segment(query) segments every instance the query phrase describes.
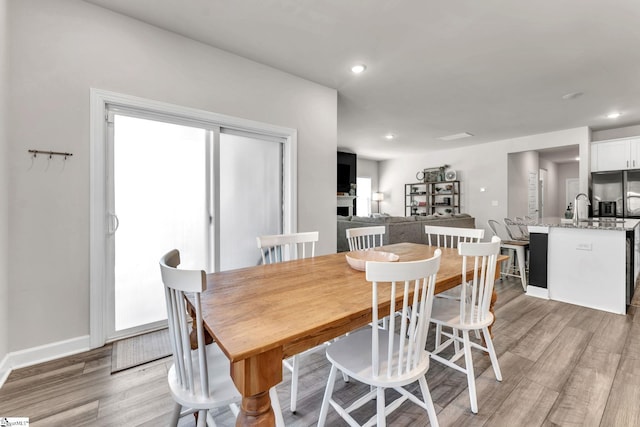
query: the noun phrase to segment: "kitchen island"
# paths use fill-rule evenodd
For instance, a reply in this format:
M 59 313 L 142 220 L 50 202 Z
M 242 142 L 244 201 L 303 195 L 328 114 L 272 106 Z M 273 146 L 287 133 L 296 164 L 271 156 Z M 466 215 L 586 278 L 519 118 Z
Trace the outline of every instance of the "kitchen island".
M 590 218 L 576 223 L 558 218 L 544 218 L 534 225 L 529 225 L 530 239 L 530 270 L 527 295 L 561 301 L 624 315 L 634 292 L 636 279 L 639 271 L 638 264 L 640 259 L 638 247 L 639 241 L 638 235 L 640 219 L 604 218 Z

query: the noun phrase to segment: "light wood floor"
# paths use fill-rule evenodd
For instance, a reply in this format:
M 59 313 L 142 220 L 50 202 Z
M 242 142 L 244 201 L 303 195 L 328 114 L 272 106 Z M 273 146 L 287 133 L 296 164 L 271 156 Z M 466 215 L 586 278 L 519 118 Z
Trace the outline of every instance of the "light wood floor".
M 497 322 L 494 327 L 495 342 L 503 376 L 503 382 L 496 382 L 487 356 L 474 351 L 480 412 L 476 415 L 470 413 L 465 375 L 433 362 L 427 376 L 441 426 L 640 426 L 640 314 L 631 306 L 629 315 L 621 316 L 552 301 L 547 301 L 525 296 L 516 280 L 498 282 Z M 0 416 L 28 416 L 33 426 L 164 426 L 173 403 L 168 393 L 166 378 L 170 358 L 111 375 L 111 346 L 106 346 L 89 352 L 47 363 L 14 371 L 0 391 Z M 288 412 L 289 376 L 278 388 L 287 426 L 310 426 L 316 423 L 329 368 L 322 351 L 303 358 L 297 414 Z M 388 424 L 394 426 L 428 426 L 427 416 L 414 404 L 406 403 L 388 418 Z M 337 379 L 336 396 L 346 401 L 364 389 L 362 385 Z M 235 425 L 228 409 L 215 414 L 218 424 L 224 426 Z M 327 425 L 340 426 L 347 425 L 331 409 Z M 195 425 L 190 415 L 181 421 L 180 426 Z M 373 404 L 363 410 L 363 417 L 374 413 Z

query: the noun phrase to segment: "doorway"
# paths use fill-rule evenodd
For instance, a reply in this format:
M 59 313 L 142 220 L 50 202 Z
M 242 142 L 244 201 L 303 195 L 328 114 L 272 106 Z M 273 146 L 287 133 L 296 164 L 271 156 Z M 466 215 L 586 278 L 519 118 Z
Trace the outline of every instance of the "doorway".
M 516 217 L 529 216 L 533 218 L 552 217 L 563 217 L 566 209 L 565 198 L 565 182 L 567 178 L 579 178 L 579 145 L 569 145 L 565 146 L 527 151 L 508 153 L 508 201 L 507 216 L 512 218 Z
M 545 206 L 547 202 L 547 190 L 546 186 L 547 176 L 547 170 L 541 168 L 539 171 L 539 181 L 538 192 L 539 190 L 538 199 L 538 209 L 534 213 L 530 212 L 530 217 L 538 219 L 543 218 L 546 216 Z

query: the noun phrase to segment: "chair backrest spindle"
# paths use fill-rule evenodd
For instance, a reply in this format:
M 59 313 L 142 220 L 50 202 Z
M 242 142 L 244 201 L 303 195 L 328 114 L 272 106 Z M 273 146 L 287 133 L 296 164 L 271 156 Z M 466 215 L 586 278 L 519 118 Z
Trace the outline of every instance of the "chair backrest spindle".
M 257 237 L 257 247 L 261 250 L 262 260 L 263 264 L 270 264 L 315 256 L 315 245 L 319 237 L 319 232 L 304 232 L 300 233 L 263 236 Z
M 366 279 L 372 283 L 372 317 L 374 325 L 382 317 L 389 316 L 389 337 L 386 350 L 386 366 L 382 366 L 382 362 L 379 358 L 380 334 L 388 332 L 372 327 L 372 363 L 374 375 L 390 378 L 403 376 L 419 366 L 429 356 L 425 349 L 429 322 L 433 300 L 436 277 L 440 264 L 441 251 L 437 249 L 432 259 L 400 263 L 366 262 Z M 379 313 L 378 305 L 383 292 L 389 293 L 390 305 L 388 313 Z M 401 303 L 402 316 L 394 316 L 399 309 L 397 303 L 399 299 Z M 400 321 L 399 334 L 393 333 L 396 329 L 396 321 Z
M 497 257 L 500 251 L 501 239 L 495 235 L 489 243 L 461 243 L 458 249 L 459 254 L 463 257 L 462 268 L 463 283 L 467 283 L 470 285 L 461 287 L 460 310 L 460 320 L 462 324 L 468 324 L 481 322 L 489 316 L 491 300 L 495 278 L 496 265 Z M 473 263 L 473 268 L 472 277 L 468 277 L 469 263 Z M 468 291 L 472 295 L 465 295 Z
M 346 229 L 346 236 L 349 246 L 349 251 L 372 249 L 383 245 L 383 239 L 386 232 L 385 226 L 373 226 L 371 227 L 362 227 Z
M 484 236 L 484 229 L 466 228 L 435 226 L 425 225 L 425 233 L 427 236 L 427 241 L 430 246 L 435 246 L 447 248 L 456 248 L 460 243 L 469 242 L 479 242 Z
M 520 232 L 520 233 L 524 238 L 529 239 L 529 234 L 527 225 L 533 221 L 526 219 L 528 217 L 515 217 L 515 221 L 514 221 Z
M 520 226 L 514 221 L 509 218 L 504 218 L 504 222 L 505 228 L 510 239 L 516 241 L 525 241 L 529 239 L 523 232 Z
M 172 250 L 163 256 L 160 261 L 161 274 L 164 285 L 170 336 L 178 380 L 182 388 L 195 395 L 209 398 L 208 370 L 206 352 L 206 345 L 204 335 L 200 297 L 200 293 L 206 289 L 206 280 L 205 272 L 201 270 L 178 270 L 177 266 L 181 263 L 178 250 Z M 197 353 L 199 378 L 197 386 L 194 378 L 195 368 L 193 364 L 189 325 L 191 323 L 195 329 L 198 343 Z M 185 292 L 194 293 L 194 309 L 196 317 L 190 323 L 187 315 L 187 303 L 185 297 Z

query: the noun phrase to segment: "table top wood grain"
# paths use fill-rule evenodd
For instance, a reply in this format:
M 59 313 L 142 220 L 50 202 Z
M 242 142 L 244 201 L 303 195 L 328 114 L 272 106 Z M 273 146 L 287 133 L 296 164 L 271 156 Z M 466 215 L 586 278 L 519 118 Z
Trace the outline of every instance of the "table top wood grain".
M 305 259 L 215 273 L 207 275 L 207 290 L 202 294 L 203 320 L 206 328 L 215 339 L 232 362 L 244 359 L 277 347 L 283 347 L 283 357 L 288 357 L 369 323 L 371 319 L 371 285 L 366 281 L 364 272 L 352 269 L 346 261 L 344 252 Z M 441 268 L 438 272 L 436 294 L 460 284 L 461 272 L 461 258 L 455 249 L 442 249 Z M 413 261 L 432 257 L 437 248 L 425 245 L 409 243 L 400 243 L 378 248 L 399 255 L 399 261 Z

